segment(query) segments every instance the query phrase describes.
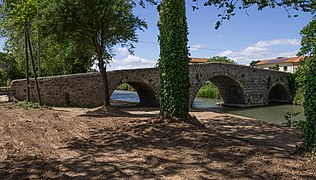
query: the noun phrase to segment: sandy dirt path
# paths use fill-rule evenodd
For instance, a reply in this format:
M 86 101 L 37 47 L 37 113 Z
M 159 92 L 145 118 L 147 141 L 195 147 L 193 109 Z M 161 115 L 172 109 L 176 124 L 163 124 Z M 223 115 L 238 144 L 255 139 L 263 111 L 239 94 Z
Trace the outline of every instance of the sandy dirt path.
M 302 143 L 299 138 L 301 134 L 295 129 L 283 127 L 233 115 L 192 110 L 191 115 L 195 115 L 206 128 L 201 128 L 181 122 L 172 122 L 168 120 L 161 120 L 157 118 L 158 109 L 144 108 L 129 108 L 105 110 L 101 108 L 90 109 L 72 108 L 48 108 L 25 110 L 12 103 L 0 103 L 0 179 L 316 179 L 316 161 L 308 154 L 302 154 L 295 147 Z

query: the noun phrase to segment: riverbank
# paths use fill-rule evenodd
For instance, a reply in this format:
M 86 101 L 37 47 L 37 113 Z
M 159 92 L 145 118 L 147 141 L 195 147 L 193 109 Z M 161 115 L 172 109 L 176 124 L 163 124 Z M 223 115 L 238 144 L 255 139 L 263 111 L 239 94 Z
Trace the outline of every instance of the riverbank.
M 80 179 L 171 179 L 316 179 L 316 161 L 311 158 L 309 154 L 304 154 L 295 147 L 301 144 L 300 133 L 295 129 L 283 127 L 238 116 L 221 113 L 208 112 L 193 110 L 189 113 L 198 119 L 206 128 L 201 128 L 181 122 L 172 122 L 168 120 L 161 120 L 157 118 L 158 109 L 149 108 L 113 108 L 105 110 L 101 108 L 88 109 L 84 108 L 47 108 L 27 110 L 22 109 L 13 103 L 0 103 L 0 179 L 22 179 L 26 178 L 43 179 L 51 178 L 60 179 L 67 179 L 71 178 Z

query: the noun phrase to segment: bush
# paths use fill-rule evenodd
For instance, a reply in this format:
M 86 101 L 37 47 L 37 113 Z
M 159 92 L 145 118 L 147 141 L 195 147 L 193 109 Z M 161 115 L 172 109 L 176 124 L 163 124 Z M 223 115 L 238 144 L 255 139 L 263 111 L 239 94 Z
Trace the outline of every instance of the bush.
M 212 98 L 218 98 L 218 99 L 220 98 L 220 94 L 218 89 L 213 83 L 209 82 L 207 83 L 203 86 L 202 87 L 198 92 L 197 95 L 197 97 Z
M 302 88 L 298 88 L 296 94 L 294 98 L 293 103 L 297 105 L 303 105 L 304 103 L 304 93 Z

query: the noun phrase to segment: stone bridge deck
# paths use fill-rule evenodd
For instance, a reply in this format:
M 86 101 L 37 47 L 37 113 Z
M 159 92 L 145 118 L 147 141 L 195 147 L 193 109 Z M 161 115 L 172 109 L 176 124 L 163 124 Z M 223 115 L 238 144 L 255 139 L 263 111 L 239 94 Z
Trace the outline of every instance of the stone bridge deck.
M 292 100 L 286 73 L 270 70 L 266 70 L 247 66 L 219 63 L 205 63 L 201 64 L 190 64 L 190 107 L 192 105 L 196 95 L 200 88 L 209 80 L 219 88 L 220 93 L 225 105 L 231 106 L 246 107 L 267 105 L 269 101 L 287 102 L 291 102 Z M 59 106 L 68 106 L 91 107 L 102 105 L 102 96 L 101 79 L 99 73 L 87 73 L 83 74 L 78 74 L 47 77 L 39 78 L 39 82 L 43 103 L 48 105 Z M 145 106 L 155 106 L 159 105 L 159 72 L 157 68 L 148 68 L 144 69 L 120 70 L 108 72 L 109 85 L 110 89 L 110 95 L 121 83 L 129 83 L 136 91 L 140 99 L 140 105 Z M 26 95 L 25 80 L 14 80 L 11 85 L 11 90 L 15 90 L 15 98 L 22 100 L 26 99 Z M 34 83 L 31 79 L 30 83 L 31 99 L 37 102 L 36 92 Z

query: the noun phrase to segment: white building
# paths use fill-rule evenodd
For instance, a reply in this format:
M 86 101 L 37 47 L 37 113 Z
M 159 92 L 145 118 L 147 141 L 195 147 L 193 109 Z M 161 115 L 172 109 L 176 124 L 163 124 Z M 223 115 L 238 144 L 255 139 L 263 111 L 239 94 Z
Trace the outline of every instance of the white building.
M 279 57 L 275 59 L 262 60 L 262 61 L 257 63 L 256 66 L 260 68 L 267 69 L 273 69 L 276 67 L 278 67 L 280 72 L 281 71 L 286 72 L 295 73 L 298 68 L 300 64 L 300 62 L 305 58 L 302 56 L 298 57 L 290 57 L 292 58 Z

